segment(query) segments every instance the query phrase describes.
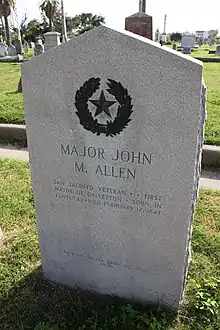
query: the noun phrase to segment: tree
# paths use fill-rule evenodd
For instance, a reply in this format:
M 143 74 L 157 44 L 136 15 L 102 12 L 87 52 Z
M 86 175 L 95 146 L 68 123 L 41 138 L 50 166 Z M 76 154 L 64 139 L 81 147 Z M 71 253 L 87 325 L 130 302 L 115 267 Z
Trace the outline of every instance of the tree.
M 21 38 L 22 38 L 27 28 L 27 24 L 26 23 L 28 19 L 28 17 L 25 13 L 22 19 L 20 24 L 20 28 Z
M 2 38 L 4 34 L 5 41 L 6 39 L 5 29 L 4 26 L 3 18 L 1 15 L 0 18 L 0 38 Z
M 43 29 L 42 24 L 39 20 L 35 19 L 33 20 L 32 20 L 28 23 L 26 28 L 24 32 L 23 30 L 23 37 L 29 42 L 36 42 L 36 40 L 38 37 L 43 35 Z
M 6 37 L 6 41 L 9 46 L 11 44 L 10 29 L 9 25 L 8 18 L 11 14 L 12 9 L 14 9 L 15 5 L 15 0 L 0 0 L 0 16 L 3 17 L 4 17 L 4 25 Z
M 20 23 L 20 25 L 19 23 L 17 28 L 16 26 L 12 25 L 11 29 L 18 35 L 19 35 L 19 31 L 20 30 L 20 34 L 21 38 L 22 40 L 22 38 L 25 33 L 27 29 L 27 25 L 26 23 L 28 19 L 27 14 L 24 14 L 22 19 Z M 19 28 L 19 29 L 18 31 L 18 27 Z
M 170 37 L 170 40 L 173 42 L 180 42 L 182 39 L 182 34 L 178 32 L 174 32 L 176 33 L 172 33 Z
M 94 27 L 99 25 L 104 22 L 104 17 L 90 14 L 82 14 L 74 17 L 66 17 L 67 27 L 68 32 L 72 32 L 74 30 L 75 34 L 80 34 Z M 21 29 L 22 37 L 28 41 L 36 41 L 37 37 L 43 38 L 43 36 L 46 32 L 50 31 L 50 25 L 48 24 L 48 20 L 45 15 L 42 15 L 41 21 L 36 19 L 32 20 L 27 24 L 24 22 Z M 53 17 L 53 26 L 55 31 L 62 33 L 62 20 L 61 11 L 58 10 Z
M 75 33 L 78 35 L 83 33 L 93 28 L 98 26 L 102 23 L 105 23 L 105 18 L 101 16 L 97 15 L 93 15 L 92 13 L 82 13 L 81 15 L 77 15 L 71 19 L 71 17 L 67 17 L 67 29 L 68 31 L 72 31 L 75 30 Z
M 60 11 L 59 6 L 59 2 L 56 0 L 44 0 L 42 4 L 40 5 L 40 9 L 43 15 L 44 15 L 48 18 L 49 22 L 49 31 L 53 31 L 54 21 L 57 14 Z
M 210 30 L 209 33 L 209 38 L 214 38 L 215 39 L 217 37 L 218 33 L 218 29 L 214 30 Z

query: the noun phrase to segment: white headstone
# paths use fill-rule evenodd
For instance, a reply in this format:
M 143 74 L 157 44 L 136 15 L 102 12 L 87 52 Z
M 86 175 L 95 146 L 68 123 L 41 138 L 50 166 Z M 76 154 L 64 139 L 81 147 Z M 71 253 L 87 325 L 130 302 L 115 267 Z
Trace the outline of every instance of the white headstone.
M 178 308 L 182 296 L 190 258 L 190 243 L 192 224 L 197 195 L 205 113 L 205 89 L 202 82 L 202 62 L 163 47 L 147 39 L 128 32 L 122 33 L 100 26 L 22 65 L 25 109 L 32 178 L 44 274 L 51 281 L 98 292 L 137 300 L 142 302 L 168 305 L 174 309 Z
M 0 42 L 0 57 L 2 57 L 6 56 L 6 48 L 4 42 Z
M 24 45 L 23 45 L 25 53 L 28 53 L 29 49 L 28 42 L 26 41 L 24 41 Z
M 216 56 L 220 56 L 220 46 L 219 44 L 216 48 Z
M 187 34 L 182 36 L 181 47 L 185 48 L 187 47 L 194 48 L 196 43 L 196 39 L 195 35 Z
M 36 43 L 34 49 L 34 55 L 36 56 L 40 55 L 44 53 L 44 45 L 41 43 Z
M 183 52 L 185 54 L 191 54 L 191 50 L 192 52 L 191 47 L 183 47 L 182 53 Z
M 15 46 L 16 50 L 16 55 L 22 54 L 22 45 L 21 40 L 17 39 L 15 40 L 13 40 L 13 45 Z
M 9 56 L 16 56 L 17 55 L 17 51 L 15 46 L 11 44 L 10 46 L 9 44 L 8 51 Z
M 57 32 L 49 32 L 45 34 L 44 33 L 45 39 L 45 43 L 44 45 L 45 51 L 51 50 L 50 49 L 58 46 L 59 44 L 60 46 L 60 36 L 61 34 Z
M 165 44 L 167 41 L 167 35 L 164 33 L 162 33 L 162 40 Z

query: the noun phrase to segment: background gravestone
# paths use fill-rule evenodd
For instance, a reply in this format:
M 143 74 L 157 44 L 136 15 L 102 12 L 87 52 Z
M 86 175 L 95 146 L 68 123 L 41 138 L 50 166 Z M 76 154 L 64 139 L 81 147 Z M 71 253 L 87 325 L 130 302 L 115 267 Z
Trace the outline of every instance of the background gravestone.
M 183 54 L 191 54 L 191 47 L 183 47 L 183 51 L 182 49 Z
M 24 45 L 23 45 L 25 53 L 28 53 L 29 49 L 29 46 L 27 41 L 24 41 Z
M 36 44 L 34 48 L 34 55 L 36 56 L 40 55 L 44 53 L 44 46 L 40 44 Z
M 182 36 L 181 45 L 182 48 L 191 47 L 189 48 L 194 48 L 196 43 L 196 39 L 195 35 L 187 34 L 186 34 Z
M 30 44 L 29 44 L 31 49 L 35 47 L 35 43 L 34 42 L 30 42 Z
M 205 89 L 202 82 L 202 63 L 190 57 L 162 48 L 157 44 L 130 33 L 121 33 L 101 26 L 43 54 L 22 65 L 25 111 L 32 178 L 44 274 L 49 280 L 71 286 L 155 304 L 164 304 L 174 309 L 178 308 L 182 296 L 190 258 L 190 243 L 192 223 L 197 196 L 205 114 Z
M 220 45 L 216 47 L 216 56 L 220 56 Z
M 4 42 L 1 41 L 0 44 L 0 57 L 2 57 L 6 56 L 6 50 Z
M 16 48 L 16 54 L 19 55 L 17 54 L 22 54 L 22 45 L 20 40 L 16 39 L 17 40 L 13 40 L 12 44 L 13 42 L 13 44 Z
M 15 46 L 11 44 L 11 45 L 8 46 L 8 52 L 9 56 L 16 56 L 17 54 L 16 47 Z
M 58 47 L 56 46 L 60 45 L 60 36 L 61 34 L 57 32 L 53 31 L 55 32 L 48 32 L 44 34 L 45 40 L 44 50 L 47 51 L 54 47 Z

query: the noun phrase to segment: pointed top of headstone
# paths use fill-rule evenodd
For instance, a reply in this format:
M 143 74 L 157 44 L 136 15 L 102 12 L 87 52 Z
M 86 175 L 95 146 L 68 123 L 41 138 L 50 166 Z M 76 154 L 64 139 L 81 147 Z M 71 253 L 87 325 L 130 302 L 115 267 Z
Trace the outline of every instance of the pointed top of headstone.
M 138 12 L 136 13 L 131 15 L 126 18 L 132 18 L 139 17 L 137 18 L 144 17 L 151 17 L 151 16 L 143 12 Z
M 68 42 L 46 52 L 40 57 L 34 57 L 30 63 L 29 62 L 25 63 L 25 66 L 30 66 L 34 65 L 35 61 L 43 61 L 44 58 L 57 58 L 58 61 L 66 62 L 68 51 L 72 58 L 75 58 L 73 48 L 82 52 L 89 51 L 88 58 L 93 57 L 92 54 L 100 54 L 108 49 L 109 49 L 109 53 L 114 54 L 115 47 L 120 53 L 132 50 L 132 52 L 140 56 L 142 52 L 145 52 L 147 61 L 154 61 L 156 60 L 149 55 L 149 49 L 158 56 L 158 65 L 163 62 L 162 55 L 167 56 L 169 55 L 177 61 L 181 61 L 192 62 L 201 66 L 204 64 L 202 62 L 194 58 L 173 50 L 169 47 L 162 47 L 153 41 L 128 31 L 124 30 L 114 30 L 104 25 L 99 26 L 83 34 L 69 40 Z M 41 65 L 45 65 L 47 68 L 47 61 Z M 78 60 L 82 58 L 80 55 Z M 100 60 L 104 60 L 101 57 Z M 122 45 L 119 43 L 122 42 Z

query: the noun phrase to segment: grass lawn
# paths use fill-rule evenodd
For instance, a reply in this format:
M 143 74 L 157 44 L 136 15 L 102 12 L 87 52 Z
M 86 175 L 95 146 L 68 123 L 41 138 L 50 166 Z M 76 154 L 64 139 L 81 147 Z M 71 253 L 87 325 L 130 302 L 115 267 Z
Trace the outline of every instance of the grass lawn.
M 9 64 L 1 63 L 0 66 L 0 75 L 2 78 L 0 82 L 0 123 L 4 123 L 25 124 L 24 120 L 23 103 L 22 94 L 17 92 L 17 85 L 19 80 L 20 74 L 20 64 L 13 63 Z M 204 63 L 204 74 L 205 82 L 208 87 L 208 96 L 207 103 L 208 119 L 206 124 L 205 137 L 205 144 L 220 145 L 220 63 Z
M 20 63 L 0 63 L 0 75 L 1 79 L 0 86 L 0 123 L 25 124 L 24 117 L 23 102 L 23 98 L 22 93 L 17 93 L 17 89 L 20 76 Z M 23 57 L 27 59 L 33 56 L 33 49 L 29 49 L 29 51 L 27 54 L 23 54 Z
M 0 123 L 24 124 L 23 96 L 22 93 L 17 93 L 18 84 L 20 77 L 20 63 L 0 63 L 0 75 L 1 79 L 0 84 Z
M 207 111 L 208 115 L 205 130 L 205 144 L 220 145 L 220 63 L 204 63 L 204 79 L 207 86 L 208 87 L 207 92 Z
M 207 45 L 204 45 L 198 48 L 199 49 L 194 49 L 191 54 L 191 56 L 196 57 L 207 58 L 211 58 L 215 57 L 219 58 L 220 56 L 216 56 L 215 54 L 209 54 L 209 50 L 215 50 L 217 46 L 211 47 Z
M 158 310 L 153 312 L 142 306 L 114 298 L 97 296 L 84 292 L 68 289 L 48 282 L 44 279 L 40 265 L 40 259 L 35 218 L 35 213 L 29 173 L 29 167 L 27 163 L 4 159 L 0 159 L 0 196 L 1 200 L 0 223 L 5 235 L 0 247 L 0 329 L 33 329 L 37 330 L 88 329 L 110 329 L 129 329 L 133 330 L 137 329 L 162 330 L 169 329 L 180 330 L 195 329 L 208 330 L 219 330 L 220 316 L 220 192 L 201 190 L 194 226 L 192 245 L 193 249 L 192 258 L 184 302 L 178 316 L 166 311 Z

